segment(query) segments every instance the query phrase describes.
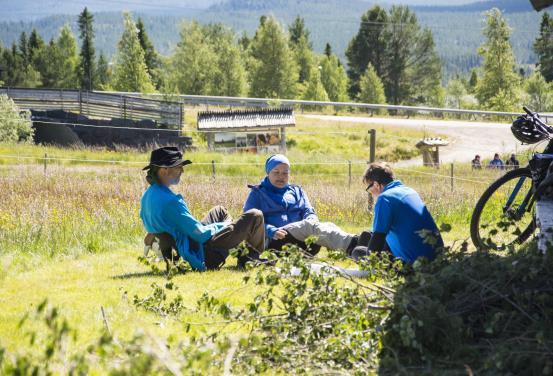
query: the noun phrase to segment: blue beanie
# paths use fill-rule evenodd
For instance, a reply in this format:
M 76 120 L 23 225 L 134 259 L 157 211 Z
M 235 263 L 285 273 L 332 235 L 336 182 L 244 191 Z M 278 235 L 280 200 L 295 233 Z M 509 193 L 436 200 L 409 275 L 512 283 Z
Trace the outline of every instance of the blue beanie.
M 285 164 L 289 166 L 290 168 L 290 163 L 286 156 L 285 156 L 281 154 L 276 154 L 271 156 L 266 160 L 265 165 L 265 170 L 268 175 L 273 168 L 280 164 Z

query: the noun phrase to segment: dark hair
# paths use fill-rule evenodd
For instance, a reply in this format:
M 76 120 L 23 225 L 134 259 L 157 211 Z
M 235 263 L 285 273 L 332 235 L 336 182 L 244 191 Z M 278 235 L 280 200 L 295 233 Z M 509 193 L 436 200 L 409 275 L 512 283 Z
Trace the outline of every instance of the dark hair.
M 375 163 L 371 163 L 368 167 L 363 176 L 363 182 L 368 183 L 369 181 L 373 182 L 377 182 L 383 185 L 386 185 L 394 180 L 394 174 L 390 166 L 385 163 L 377 162 Z
M 147 182 L 151 185 L 156 184 L 154 183 L 159 183 L 158 172 L 160 169 L 160 167 L 152 165 L 149 167 L 146 177 Z

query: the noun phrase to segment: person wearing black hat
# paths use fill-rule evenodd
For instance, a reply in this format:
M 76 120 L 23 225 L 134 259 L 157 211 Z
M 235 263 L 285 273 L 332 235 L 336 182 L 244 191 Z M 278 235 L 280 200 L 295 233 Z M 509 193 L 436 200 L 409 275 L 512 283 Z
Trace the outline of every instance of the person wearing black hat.
M 218 269 L 224 264 L 230 250 L 245 241 L 250 251 L 249 255 L 239 258 L 239 266 L 244 266 L 245 262 L 252 259 L 257 259 L 264 248 L 265 236 L 263 214 L 258 210 L 251 210 L 242 214 L 239 218 L 233 221 L 225 207 L 217 206 L 211 209 L 202 221 L 198 221 L 190 212 L 182 195 L 174 193 L 169 187 L 178 184 L 184 167 L 193 162 L 182 159 L 183 155 L 176 147 L 163 147 L 152 151 L 149 165 L 144 168 L 147 172 L 146 179 L 151 186 L 144 192 L 141 201 L 140 215 L 148 234 L 145 240 L 146 245 L 150 244 L 156 239 L 161 242 L 170 243 L 172 247 L 176 248 L 178 255 L 188 262 L 194 270 L 203 271 L 207 269 Z

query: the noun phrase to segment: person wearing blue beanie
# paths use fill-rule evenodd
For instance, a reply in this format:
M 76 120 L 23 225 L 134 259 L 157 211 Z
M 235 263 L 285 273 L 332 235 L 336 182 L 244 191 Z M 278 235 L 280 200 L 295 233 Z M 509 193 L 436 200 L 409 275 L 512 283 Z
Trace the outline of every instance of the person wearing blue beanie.
M 285 244 L 296 244 L 313 255 L 317 253 L 321 246 L 332 249 L 340 249 L 349 253 L 358 244 L 358 236 L 345 232 L 332 222 L 320 222 L 304 190 L 300 186 L 289 183 L 291 164 L 287 157 L 281 154 L 269 156 L 265 163 L 265 171 L 267 176 L 257 185 L 247 185 L 251 190 L 243 207 L 244 212 L 253 209 L 261 210 L 264 216 L 267 244 L 267 248 L 280 251 Z M 308 247 L 304 240 L 311 236 L 317 237 L 315 243 Z

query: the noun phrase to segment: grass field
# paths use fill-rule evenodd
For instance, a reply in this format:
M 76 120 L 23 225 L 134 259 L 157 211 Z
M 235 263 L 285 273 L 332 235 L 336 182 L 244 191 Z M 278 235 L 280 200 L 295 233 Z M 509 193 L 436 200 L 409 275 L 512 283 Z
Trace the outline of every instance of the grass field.
M 177 276 L 175 281 L 188 309 L 178 321 L 137 310 L 132 303 L 132 297 L 147 295 L 153 282 L 163 284 L 164 277 L 152 273 L 136 259 L 142 252 L 143 229 L 138 216 L 140 197 L 146 186 L 141 168 L 148 159 L 148 153 L 131 150 L 113 152 L 100 149 L 65 149 L 25 145 L 0 145 L 0 191 L 5 193 L 0 201 L 0 305 L 8 308 L 0 310 L 0 345 L 13 352 L 26 347 L 26 339 L 17 325 L 20 318 L 45 298 L 62 309 L 62 313 L 79 331 L 77 347 L 89 343 L 105 325 L 100 309 L 104 307 L 111 330 L 121 338 L 130 338 L 137 329 L 163 336 L 187 336 L 183 322 L 193 323 L 192 331 L 224 330 L 234 334 L 236 327 L 203 325 L 205 318 L 194 311 L 195 301 L 206 291 L 234 306 L 244 306 L 256 293 L 243 287 L 241 281 L 246 272 L 235 271 L 233 259 L 221 271 Z M 292 180 L 304 186 L 322 221 L 332 221 L 354 234 L 370 227 L 373 218 L 367 209 L 367 197 L 360 179 L 368 153 L 366 141 L 361 135 L 367 132 L 359 125 L 334 125 L 343 135 L 325 133 L 321 126 L 307 122 L 289 137 L 296 140 L 296 146 L 289 151 L 289 158 L 294 162 Z M 200 218 L 211 206 L 223 203 L 235 215 L 239 213 L 247 193 L 246 183 L 257 183 L 263 176 L 262 165 L 266 155 L 237 154 L 223 155 L 197 150 L 188 155 L 196 164 L 187 167 L 177 190 L 185 196 L 193 213 Z M 438 169 L 422 168 L 396 169 L 397 177 L 420 192 L 438 223 L 450 223 L 454 229 L 444 237 L 448 244 L 468 238 L 468 224 L 475 202 L 488 184 L 498 176 L 495 171 L 472 171 L 468 165 L 457 165 L 452 188 L 448 167 Z M 412 145 L 421 132 L 389 129 L 380 130 L 379 154 L 384 160 L 415 155 Z M 66 160 L 49 160 L 45 171 L 41 158 L 44 154 Z M 218 161 L 215 181 L 212 177 L 211 160 Z M 348 171 L 347 159 L 353 160 L 351 180 Z M 397 151 L 403 147 L 412 151 L 403 154 Z M 323 134 L 315 142 L 311 133 Z M 84 158 L 91 162 L 76 161 Z

